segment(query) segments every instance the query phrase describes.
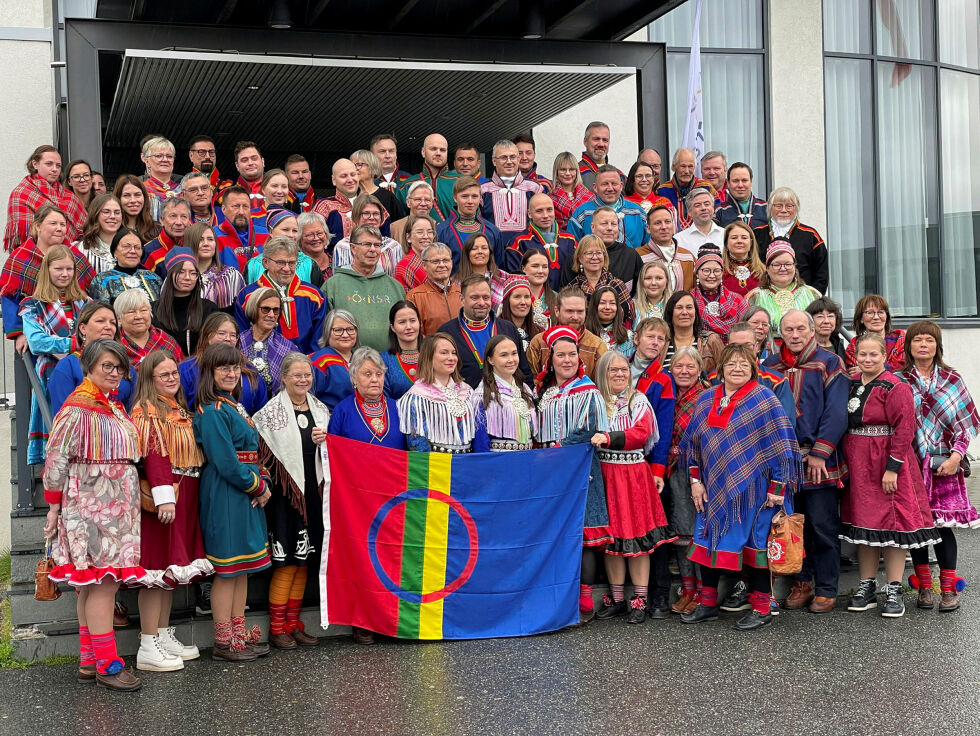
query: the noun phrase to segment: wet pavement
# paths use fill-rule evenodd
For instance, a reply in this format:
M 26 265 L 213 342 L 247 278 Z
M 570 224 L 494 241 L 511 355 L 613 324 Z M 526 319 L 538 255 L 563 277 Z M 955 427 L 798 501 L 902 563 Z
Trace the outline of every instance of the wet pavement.
M 721 620 L 688 627 L 676 618 L 629 627 L 620 619 L 533 638 L 441 643 L 384 642 L 372 647 L 357 647 L 348 636 L 324 640 L 317 649 L 279 652 L 252 664 L 234 665 L 211 661 L 209 652 L 177 674 L 144 673 L 145 687 L 137 694 L 118 694 L 74 682 L 75 666 L 44 666 L 0 671 L 0 734 L 172 734 L 567 734 L 726 734 L 914 734 L 918 736 L 980 733 L 980 596 L 968 588 L 960 611 L 952 614 L 915 610 L 913 593 L 906 595 L 907 615 L 890 621 L 873 612 L 847 613 L 843 599 L 831 615 L 783 612 L 769 629 L 743 634 L 732 627 L 739 614 L 724 614 Z M 959 534 L 962 570 L 977 570 L 980 562 L 980 534 Z M 842 591 L 854 587 L 856 571 L 845 573 Z

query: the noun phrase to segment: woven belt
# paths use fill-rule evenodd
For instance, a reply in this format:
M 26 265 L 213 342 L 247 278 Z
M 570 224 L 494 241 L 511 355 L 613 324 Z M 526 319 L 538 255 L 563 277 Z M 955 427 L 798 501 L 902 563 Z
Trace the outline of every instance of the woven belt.
M 200 467 L 189 467 L 187 468 L 172 468 L 173 474 L 188 477 L 200 477 L 201 473 Z
M 258 452 L 254 451 L 237 451 L 236 454 L 238 458 L 239 462 L 247 464 L 258 464 Z
M 550 441 L 546 442 L 543 442 L 539 444 L 543 448 L 551 448 L 556 447 L 560 445 L 560 441 Z
M 452 454 L 462 454 L 471 452 L 471 444 L 461 445 L 445 445 L 431 444 L 431 451 L 434 452 Z
M 490 447 L 491 451 L 508 451 L 527 450 L 532 449 L 533 445 L 532 443 L 522 443 L 512 440 L 490 440 Z
M 850 429 L 848 433 L 853 435 L 862 436 L 889 436 L 894 434 L 894 428 L 886 424 L 880 425 L 866 425 Z
M 621 451 L 597 450 L 597 458 L 602 462 L 617 464 L 635 464 L 644 461 L 644 456 L 643 452 L 638 450 L 632 451 Z

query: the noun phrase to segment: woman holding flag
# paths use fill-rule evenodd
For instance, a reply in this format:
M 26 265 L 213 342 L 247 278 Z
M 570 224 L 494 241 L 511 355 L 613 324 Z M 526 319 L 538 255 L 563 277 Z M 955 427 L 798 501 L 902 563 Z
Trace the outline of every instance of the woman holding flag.
M 519 366 L 519 355 L 517 345 L 511 337 L 504 335 L 495 335 L 487 344 L 483 369 L 483 379 L 472 395 L 477 427 L 475 452 L 499 452 L 531 449 L 536 431 L 536 415 L 532 393 L 526 384 Z

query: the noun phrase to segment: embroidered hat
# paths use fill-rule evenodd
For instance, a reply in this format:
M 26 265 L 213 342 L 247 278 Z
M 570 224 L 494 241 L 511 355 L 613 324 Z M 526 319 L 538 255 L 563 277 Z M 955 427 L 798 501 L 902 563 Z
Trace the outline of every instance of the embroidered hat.
M 165 268 L 168 275 L 174 270 L 186 262 L 191 264 L 197 269 L 197 260 L 192 250 L 189 248 L 181 246 L 174 246 L 166 255 L 164 261 Z
M 720 250 L 713 244 L 706 244 L 699 249 L 694 269 L 696 273 L 704 264 L 713 262 L 720 266 L 723 266 Z
M 795 251 L 789 241 L 782 239 L 772 240 L 768 247 L 765 260 L 767 267 L 776 256 L 785 254 L 790 255 L 795 261 L 796 257 Z
M 519 288 L 526 288 L 530 293 L 531 289 L 529 281 L 525 275 L 512 275 L 505 281 L 503 289 L 502 300 L 505 301 L 512 292 Z
M 290 210 L 280 206 L 268 208 L 266 216 L 266 222 L 268 229 L 270 232 L 279 224 L 286 219 L 291 217 L 295 218 L 296 214 Z
M 556 341 L 560 339 L 568 339 L 572 341 L 577 345 L 579 341 L 579 335 L 574 329 L 568 326 L 559 325 L 549 329 L 543 333 L 543 338 L 549 348 L 553 347 Z

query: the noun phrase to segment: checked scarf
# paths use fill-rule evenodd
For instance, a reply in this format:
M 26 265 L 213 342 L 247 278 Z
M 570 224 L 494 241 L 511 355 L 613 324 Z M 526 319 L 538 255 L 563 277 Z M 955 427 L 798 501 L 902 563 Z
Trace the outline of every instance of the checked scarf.
M 74 322 L 89 299 L 81 299 L 70 304 L 72 323 L 62 302 L 46 303 L 33 298 L 25 298 L 20 306 L 19 314 L 23 320 L 32 320 L 40 324 L 46 334 L 59 337 L 70 337 L 73 331 Z M 42 353 L 37 355 L 36 367 L 38 376 L 45 381 L 59 359 L 55 354 Z
M 142 347 L 130 341 L 124 332 L 120 338 L 120 342 L 124 347 L 130 360 L 133 371 L 138 371 L 140 364 L 145 357 L 156 350 L 162 350 L 171 353 L 179 364 L 185 357 L 184 353 L 171 335 L 156 327 L 150 327 L 147 343 Z
M 917 455 L 921 459 L 933 455 L 947 455 L 953 451 L 958 439 L 965 439 L 967 444 L 980 432 L 980 415 L 962 378 L 956 371 L 935 365 L 929 379 L 924 379 L 915 368 L 899 372 L 899 376 L 912 387 L 916 411 L 917 427 L 914 441 Z
M 680 444 L 680 459 L 705 486 L 708 498 L 704 513 L 706 535 L 712 552 L 716 550 L 720 538 L 747 513 L 752 513 L 764 503 L 771 484 L 783 484 L 787 496 L 803 486 L 802 464 L 795 434 L 779 402 L 771 392 L 750 381 L 729 398 L 727 408 L 720 405 L 725 390 L 723 385 L 705 393 L 699 398 Z
M 566 229 L 573 213 L 578 207 L 592 198 L 592 192 L 582 184 L 578 184 L 570 196 L 561 186 L 556 185 L 549 195 L 554 203 L 556 220 L 560 229 Z
M 676 467 L 678 459 L 681 440 L 691 421 L 696 404 L 702 393 L 710 386 L 699 377 L 693 385 L 678 395 L 675 402 L 674 415 L 674 426 L 669 453 L 668 468 L 668 474 Z
M 32 296 L 36 286 L 39 269 L 44 256 L 33 240 L 29 239 L 9 255 L 0 272 L 0 295 L 13 298 L 20 302 L 23 298 Z M 74 247 L 66 246 L 71 250 L 75 263 L 75 271 L 80 287 L 86 291 L 95 277 L 95 273 L 88 259 Z
M 727 343 L 727 336 L 732 326 L 737 323 L 747 308 L 747 303 L 742 296 L 722 286 L 718 290 L 716 299 L 710 300 L 698 285 L 691 291 L 699 312 L 707 330 L 719 334 Z M 718 302 L 720 312 L 716 315 L 712 315 L 708 309 L 709 302 Z
M 9 253 L 30 240 L 30 230 L 34 213 L 43 205 L 49 202 L 59 207 L 67 216 L 66 242 L 72 242 L 80 238 L 87 216 L 85 209 L 80 200 L 69 190 L 60 183 L 51 184 L 39 176 L 31 175 L 24 178 L 12 191 L 9 200 L 6 226 L 4 236 L 4 250 Z

